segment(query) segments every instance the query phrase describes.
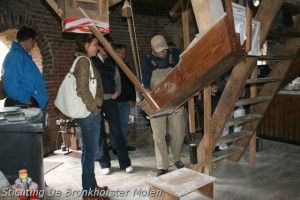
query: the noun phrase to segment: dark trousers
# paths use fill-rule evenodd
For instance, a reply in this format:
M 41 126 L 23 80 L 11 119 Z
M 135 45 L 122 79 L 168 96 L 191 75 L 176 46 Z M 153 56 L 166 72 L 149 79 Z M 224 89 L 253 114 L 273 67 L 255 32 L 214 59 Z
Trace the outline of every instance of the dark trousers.
M 127 145 L 123 136 L 121 126 L 117 103 L 115 100 L 111 99 L 107 100 L 104 100 L 102 106 L 102 111 L 104 114 L 109 123 L 110 133 L 114 135 L 113 136 L 115 140 L 117 152 L 117 155 L 119 163 L 120 169 L 125 169 L 130 166 L 131 166 L 131 162 L 128 153 Z M 99 160 L 101 167 L 102 168 L 108 168 L 111 166 L 109 152 L 106 150 L 102 152 L 101 151 L 99 156 Z M 108 149 L 106 148 L 102 148 L 103 146 L 101 145 L 106 145 L 106 136 L 103 134 L 101 134 L 100 139 L 100 148 L 103 149 Z M 101 133 L 104 133 L 104 120 L 103 118 L 101 125 Z
M 39 105 L 36 100 L 32 97 L 31 96 L 31 100 L 30 98 L 32 104 L 28 105 L 30 104 L 21 103 L 20 101 L 11 99 L 12 98 L 6 98 L 4 105 L 4 107 L 14 107 L 14 106 L 23 108 L 27 108 L 34 107 L 39 108 Z

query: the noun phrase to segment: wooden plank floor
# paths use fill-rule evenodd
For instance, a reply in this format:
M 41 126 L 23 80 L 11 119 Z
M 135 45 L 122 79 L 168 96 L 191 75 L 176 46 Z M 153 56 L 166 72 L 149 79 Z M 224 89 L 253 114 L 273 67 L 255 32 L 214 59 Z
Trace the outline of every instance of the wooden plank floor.
M 217 162 L 217 168 L 212 170 L 212 176 L 217 178 L 215 186 L 215 199 L 220 200 L 239 200 L 243 199 L 252 200 L 279 200 L 284 199 L 295 200 L 299 200 L 300 194 L 300 146 L 298 146 L 271 141 L 263 140 L 261 151 L 257 152 L 257 163 L 256 167 L 250 167 L 247 160 L 248 156 L 248 152 L 246 152 L 239 163 L 235 163 L 225 160 Z M 140 147 L 135 151 L 130 153 L 130 157 L 132 161 L 134 169 L 134 173 L 130 174 L 119 170 L 116 156 L 112 154 L 112 169 L 113 173 L 110 175 L 102 175 L 98 163 L 95 163 L 95 170 L 97 181 L 100 186 L 107 185 L 112 191 L 123 191 L 127 192 L 127 196 L 111 197 L 111 200 L 149 200 L 149 189 L 146 180 L 155 176 L 155 168 L 154 151 L 153 146 L 147 146 Z M 80 191 L 81 185 L 81 174 L 80 159 L 73 158 L 68 156 L 56 155 L 44 159 L 59 162 L 64 162 L 63 164 L 46 174 L 45 179 L 47 183 L 47 200 L 81 200 L 82 198 L 75 195 L 71 196 L 67 196 L 67 191 Z M 192 193 L 181 198 L 183 200 L 205 200 L 209 198 L 195 193 Z M 184 145 L 182 157 L 182 161 L 187 165 L 189 161 L 188 145 Z M 54 191 L 62 191 L 62 195 L 59 197 L 53 194 Z M 176 170 L 172 163 L 170 170 Z M 199 140 L 198 135 L 195 138 Z

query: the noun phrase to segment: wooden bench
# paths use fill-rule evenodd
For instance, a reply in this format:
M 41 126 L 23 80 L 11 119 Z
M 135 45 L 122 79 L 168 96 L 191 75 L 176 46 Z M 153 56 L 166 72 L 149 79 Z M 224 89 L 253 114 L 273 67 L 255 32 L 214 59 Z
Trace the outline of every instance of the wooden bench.
M 195 171 L 187 168 L 182 168 L 163 175 L 149 179 L 147 181 L 153 194 L 158 194 L 148 197 L 152 200 L 179 200 L 179 198 L 188 194 L 192 192 L 196 192 L 206 196 L 212 199 L 214 198 L 214 185 L 216 178 Z

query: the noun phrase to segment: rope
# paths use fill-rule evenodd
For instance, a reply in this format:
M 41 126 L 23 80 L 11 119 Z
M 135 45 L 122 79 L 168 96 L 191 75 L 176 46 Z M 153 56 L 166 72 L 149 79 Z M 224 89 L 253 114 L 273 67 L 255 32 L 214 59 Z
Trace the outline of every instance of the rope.
M 137 77 L 141 79 L 139 80 L 142 80 L 142 75 L 141 71 L 140 62 L 139 52 L 137 40 L 135 26 L 135 24 L 133 10 L 132 6 L 131 7 L 132 13 L 132 23 L 133 31 L 135 39 L 135 44 L 137 56 L 138 66 L 137 64 L 138 68 L 139 73 L 137 74 L 140 74 L 140 77 Z M 132 5 L 132 4 L 131 0 L 130 1 L 130 6 L 131 4 Z
M 135 67 L 135 72 L 136 70 L 137 77 L 140 77 L 140 72 L 138 66 L 136 52 L 135 45 L 133 39 L 132 30 L 132 26 L 131 19 L 129 18 L 127 18 L 128 28 L 128 30 L 130 38 L 132 49 L 133 58 Z

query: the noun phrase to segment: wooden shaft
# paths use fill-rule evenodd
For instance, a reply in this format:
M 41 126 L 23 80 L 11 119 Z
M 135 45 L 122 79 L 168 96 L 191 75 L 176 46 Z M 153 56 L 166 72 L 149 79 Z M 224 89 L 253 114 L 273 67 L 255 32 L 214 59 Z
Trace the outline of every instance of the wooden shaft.
M 57 14 L 58 16 L 62 17 L 63 11 L 62 13 L 62 9 L 59 9 L 57 3 L 53 0 L 46 0 L 46 1 Z

